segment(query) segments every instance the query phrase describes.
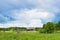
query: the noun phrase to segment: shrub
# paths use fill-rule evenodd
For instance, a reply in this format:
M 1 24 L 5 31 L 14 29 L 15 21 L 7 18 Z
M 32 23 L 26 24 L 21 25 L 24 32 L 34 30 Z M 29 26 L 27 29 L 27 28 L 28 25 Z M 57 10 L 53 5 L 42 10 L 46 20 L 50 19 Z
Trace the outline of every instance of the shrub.
M 55 27 L 56 28 L 54 23 L 53 22 L 49 22 L 43 25 L 45 26 L 41 29 L 40 30 L 41 33 L 53 33 L 55 31 Z

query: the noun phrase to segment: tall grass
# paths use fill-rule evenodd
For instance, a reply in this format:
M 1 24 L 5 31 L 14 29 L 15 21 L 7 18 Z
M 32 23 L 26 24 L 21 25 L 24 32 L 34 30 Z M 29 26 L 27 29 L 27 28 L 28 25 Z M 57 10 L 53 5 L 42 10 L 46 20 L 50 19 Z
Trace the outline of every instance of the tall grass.
M 60 33 L 56 33 L 48 34 L 43 34 L 38 32 L 34 32 L 30 31 L 32 32 L 23 32 L 19 33 L 13 32 L 0 32 L 0 40 L 60 40 Z

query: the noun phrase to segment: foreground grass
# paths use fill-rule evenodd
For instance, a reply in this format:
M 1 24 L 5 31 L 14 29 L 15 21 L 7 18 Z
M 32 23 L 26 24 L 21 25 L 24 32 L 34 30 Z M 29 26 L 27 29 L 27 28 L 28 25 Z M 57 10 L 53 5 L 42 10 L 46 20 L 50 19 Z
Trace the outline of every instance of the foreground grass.
M 44 34 L 37 32 L 23 32 L 19 33 L 13 32 L 0 32 L 0 40 L 60 40 L 60 33 L 56 33 L 48 34 Z

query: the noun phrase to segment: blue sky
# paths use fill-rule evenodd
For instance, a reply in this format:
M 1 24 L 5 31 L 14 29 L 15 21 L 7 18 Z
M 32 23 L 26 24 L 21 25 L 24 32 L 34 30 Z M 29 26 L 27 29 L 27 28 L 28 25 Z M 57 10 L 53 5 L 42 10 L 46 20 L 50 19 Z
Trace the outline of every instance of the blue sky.
M 14 26 L 25 27 L 42 27 L 43 24 L 49 21 L 58 22 L 60 19 L 60 0 L 0 0 L 0 27 L 9 27 L 13 26 L 16 27 Z

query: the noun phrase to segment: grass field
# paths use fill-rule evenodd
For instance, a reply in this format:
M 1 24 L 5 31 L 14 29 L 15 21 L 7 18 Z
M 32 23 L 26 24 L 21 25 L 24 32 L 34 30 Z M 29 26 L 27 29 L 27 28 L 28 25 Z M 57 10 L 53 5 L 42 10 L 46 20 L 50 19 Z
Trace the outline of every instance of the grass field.
M 44 34 L 37 32 L 23 32 L 19 33 L 13 32 L 0 32 L 0 40 L 60 40 L 60 33 L 56 33 L 48 34 Z

